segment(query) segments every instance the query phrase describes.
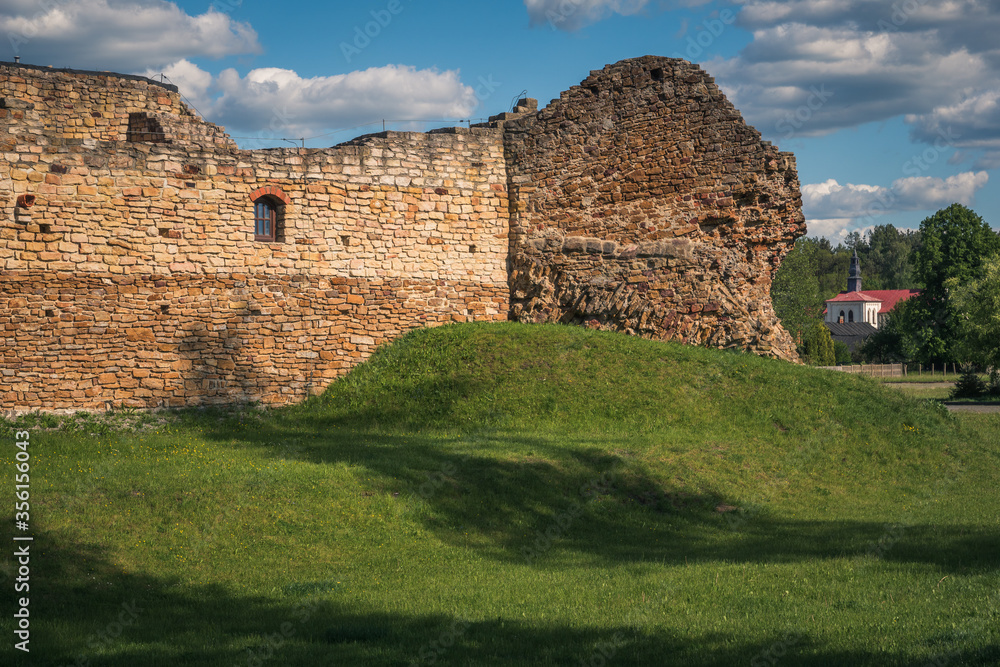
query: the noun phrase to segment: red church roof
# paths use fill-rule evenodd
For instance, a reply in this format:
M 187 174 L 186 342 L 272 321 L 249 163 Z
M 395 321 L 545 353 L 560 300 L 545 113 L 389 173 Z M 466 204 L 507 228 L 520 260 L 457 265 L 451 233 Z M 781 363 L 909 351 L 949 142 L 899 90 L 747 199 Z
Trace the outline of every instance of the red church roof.
M 920 294 L 920 290 L 865 290 L 863 294 L 874 297 L 883 302 L 879 314 L 889 313 L 897 304 Z
M 884 314 L 889 312 L 899 303 L 920 294 L 920 290 L 866 290 L 859 292 L 843 292 L 832 298 L 827 300 L 826 303 L 841 302 L 881 302 L 881 306 L 879 314 Z
M 861 301 L 866 302 L 871 302 L 878 301 L 881 300 L 873 296 L 869 296 L 870 293 L 864 292 L 842 292 L 835 297 L 827 300 L 827 303 L 834 302 L 857 302 Z

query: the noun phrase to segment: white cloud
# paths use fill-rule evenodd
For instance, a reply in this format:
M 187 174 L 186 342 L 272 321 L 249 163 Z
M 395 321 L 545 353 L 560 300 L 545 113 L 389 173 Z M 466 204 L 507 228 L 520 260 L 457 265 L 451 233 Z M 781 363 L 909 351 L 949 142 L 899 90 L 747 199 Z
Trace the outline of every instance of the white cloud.
M 913 125 L 913 138 L 926 143 L 934 143 L 941 136 L 951 136 L 950 145 L 964 150 L 962 156 L 970 158 L 978 156 L 975 167 L 986 169 L 1000 167 L 1000 90 L 994 88 L 985 90 L 967 90 L 959 100 L 936 107 L 927 114 L 908 114 L 905 121 Z
M 830 219 L 809 219 L 807 222 L 807 236 L 824 237 L 834 244 L 842 243 L 846 238 L 849 232 L 854 231 L 852 218 L 832 218 Z
M 641 12 L 651 4 L 649 0 L 523 0 L 529 15 L 530 23 L 533 27 L 545 25 L 554 30 L 575 31 L 587 25 L 601 21 L 615 14 L 630 16 Z M 710 3 L 713 0 L 660 0 L 656 4 L 657 9 L 661 10 L 679 7 L 696 7 Z M 678 34 L 682 36 L 686 31 L 687 19 Z
M 0 3 L 0 33 L 8 36 L 5 47 L 14 55 L 19 55 L 25 63 L 101 70 L 132 71 L 137 68 L 158 67 L 184 58 L 201 57 L 219 58 L 237 54 L 255 54 L 261 51 L 256 32 L 246 23 L 237 21 L 228 15 L 210 8 L 204 13 L 194 16 L 189 15 L 172 2 L 157 0 L 56 0 L 40 3 L 14 0 Z
M 923 0 L 812 0 L 769 1 L 749 0 L 740 21 L 750 26 L 769 25 L 780 22 L 805 21 L 819 25 L 841 23 L 850 20 L 861 26 L 871 26 L 875 29 L 898 30 L 917 27 L 922 28 L 932 24 L 963 19 L 972 14 L 981 14 L 985 3 L 979 0 L 950 0 L 943 2 Z
M 159 80 L 159 74 L 165 75 L 168 82 L 178 86 L 179 90 L 190 104 L 200 113 L 206 113 L 206 109 L 211 109 L 212 99 L 209 93 L 213 83 L 212 75 L 185 59 L 162 68 L 146 70 L 143 75 L 153 79 Z
M 872 203 L 886 198 L 889 189 L 880 186 L 847 184 L 842 185 L 833 178 L 821 183 L 803 185 L 801 189 L 803 197 L 803 208 L 808 220 L 833 218 L 850 219 L 863 215 L 866 210 Z
M 254 69 L 242 76 L 234 69 L 225 69 L 216 78 L 187 61 L 180 61 L 164 70 L 208 120 L 226 126 L 231 134 L 255 139 L 240 139 L 239 144 L 252 148 L 282 145 L 271 140 L 277 137 L 310 137 L 334 130 L 387 120 L 468 118 L 480 103 L 474 88 L 462 83 L 458 71 L 419 70 L 411 66 L 391 65 L 333 76 L 304 78 L 292 70 L 275 68 Z
M 753 32 L 753 41 L 735 58 L 717 60 L 706 64 L 736 106 L 767 137 L 777 139 L 820 135 L 869 122 L 903 116 L 914 125 L 914 139 L 935 143 L 940 125 L 952 124 L 963 139 L 953 146 L 977 150 L 962 154 L 970 157 L 981 156 L 977 168 L 992 166 L 985 161 L 1000 163 L 1000 115 L 996 107 L 1000 78 L 1000 53 L 994 36 L 1000 32 L 1000 5 L 990 0 L 907 1 L 869 0 L 793 0 L 789 2 L 745 0 L 737 24 Z
M 932 210 L 956 203 L 967 205 L 973 205 L 976 192 L 986 186 L 990 178 L 986 171 L 978 172 L 963 172 L 944 179 L 932 177 L 911 177 L 895 181 L 892 188 L 901 201 L 900 210 Z
M 532 26 L 547 25 L 554 29 L 573 31 L 606 18 L 612 14 L 632 15 L 644 9 L 650 0 L 524 0 Z
M 971 205 L 974 201 L 975 193 L 987 185 L 990 176 L 985 172 L 964 172 L 944 179 L 936 177 L 920 176 L 898 179 L 889 187 L 861 184 L 841 184 L 832 178 L 822 183 L 802 185 L 803 208 L 810 226 L 820 222 L 836 219 L 842 222 L 852 220 L 870 224 L 875 216 L 904 211 L 932 211 L 956 203 Z

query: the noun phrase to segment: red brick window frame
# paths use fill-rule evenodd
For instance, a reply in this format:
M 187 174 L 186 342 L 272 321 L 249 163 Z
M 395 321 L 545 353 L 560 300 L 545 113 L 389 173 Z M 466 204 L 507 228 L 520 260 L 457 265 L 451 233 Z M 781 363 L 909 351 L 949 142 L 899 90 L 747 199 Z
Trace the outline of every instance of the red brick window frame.
M 264 242 L 281 242 L 283 235 L 284 217 L 285 209 L 291 202 L 290 198 L 277 186 L 264 186 L 252 192 L 249 197 L 254 205 L 254 240 Z

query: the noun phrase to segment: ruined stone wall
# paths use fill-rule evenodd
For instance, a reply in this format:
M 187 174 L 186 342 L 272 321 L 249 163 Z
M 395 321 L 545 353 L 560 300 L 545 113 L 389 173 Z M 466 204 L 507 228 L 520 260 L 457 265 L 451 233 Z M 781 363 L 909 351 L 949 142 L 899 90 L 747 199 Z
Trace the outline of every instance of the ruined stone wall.
M 0 112 L 0 117 L 24 140 L 31 143 L 33 138 L 45 144 L 62 140 L 94 140 L 117 141 L 126 139 L 131 116 L 158 113 L 198 120 L 183 103 L 175 86 L 152 81 L 146 78 L 112 73 L 82 71 L 0 63 L 0 81 L 4 100 L 11 110 L 9 114 Z
M 646 57 L 607 66 L 542 110 L 526 101 L 482 127 L 422 133 L 380 133 L 327 149 L 240 150 L 223 129 L 200 119 L 184 105 L 175 89 L 144 78 L 0 63 L 0 370 L 4 380 L 0 411 L 100 409 L 113 405 L 178 406 L 251 400 L 280 405 L 316 393 L 372 353 L 377 346 L 417 326 L 472 320 L 560 321 L 715 347 L 735 347 L 794 361 L 795 347 L 774 316 L 769 295 L 772 274 L 804 225 L 794 158 L 761 141 L 703 71 L 683 61 Z M 263 196 L 279 206 L 275 240 L 255 240 L 253 202 Z
M 698 66 L 676 59 L 646 57 L 622 62 L 596 72 L 536 114 L 503 115 L 494 124 L 504 128 L 511 199 L 511 315 L 516 320 L 572 322 L 649 337 L 724 348 L 739 348 L 790 360 L 797 359 L 794 343 L 775 317 L 769 294 L 772 276 L 796 237 L 806 232 L 794 157 L 764 142 Z
M 239 150 L 220 129 L 190 114 L 175 91 L 148 80 L 0 65 L 0 188 L 3 210 L 0 231 L 0 367 L 5 383 L 0 409 L 92 409 L 122 404 L 146 407 L 254 400 L 278 405 L 319 391 L 386 341 L 414 327 L 451 321 L 506 319 L 508 310 L 506 177 L 501 134 L 490 129 L 429 133 L 383 133 L 330 149 Z M 262 193 L 281 195 L 278 236 L 275 242 L 254 241 L 253 200 Z

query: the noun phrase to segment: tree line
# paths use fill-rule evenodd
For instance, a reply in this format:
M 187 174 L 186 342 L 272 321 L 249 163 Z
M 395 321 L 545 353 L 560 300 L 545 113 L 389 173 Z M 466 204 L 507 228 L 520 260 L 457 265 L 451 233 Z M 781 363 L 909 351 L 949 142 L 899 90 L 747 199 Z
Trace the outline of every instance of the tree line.
M 874 363 L 917 362 L 923 364 L 958 363 L 1000 368 L 1000 237 L 975 211 L 956 203 L 923 220 L 918 231 L 896 229 L 892 224 L 878 226 L 863 235 L 853 232 L 835 248 L 827 239 L 811 237 L 799 239 L 774 276 L 771 293 L 776 313 L 798 344 L 800 354 L 809 364 L 828 365 L 853 361 L 846 345 L 834 343 L 822 323 L 826 300 L 846 290 L 851 256 L 856 251 L 860 260 L 863 290 L 921 290 L 921 294 L 897 305 L 884 325 L 853 353 L 853 360 Z

